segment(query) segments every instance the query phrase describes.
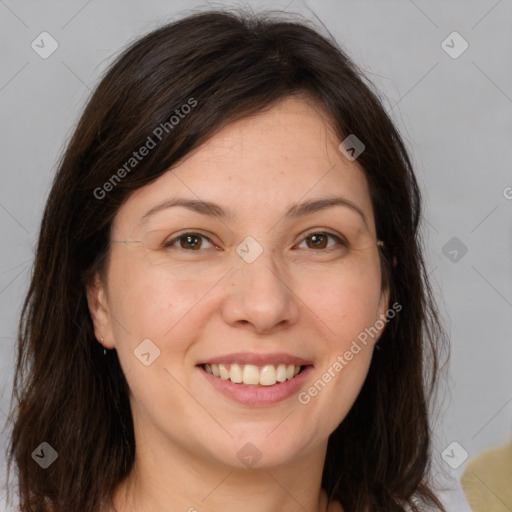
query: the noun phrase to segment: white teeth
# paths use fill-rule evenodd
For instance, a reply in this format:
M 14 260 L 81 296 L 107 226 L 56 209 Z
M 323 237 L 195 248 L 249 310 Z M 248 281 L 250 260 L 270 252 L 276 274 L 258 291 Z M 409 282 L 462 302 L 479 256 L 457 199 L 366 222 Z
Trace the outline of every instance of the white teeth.
M 286 379 L 286 365 L 284 364 L 279 364 L 277 368 L 276 376 L 276 380 L 279 382 L 284 382 Z
M 274 365 L 267 365 L 262 368 L 260 377 L 259 382 L 260 384 L 266 386 L 273 385 L 277 382 L 276 374 L 276 370 Z
M 218 367 L 220 378 L 224 380 L 228 380 L 230 376 L 229 372 L 224 364 L 219 364 Z M 210 365 L 213 366 L 218 366 L 216 365 Z M 213 370 L 212 368 L 212 372 L 213 374 Z
M 237 364 L 233 364 L 231 365 L 230 374 L 230 378 L 231 382 L 235 383 L 239 383 L 243 382 L 243 376 L 241 367 Z
M 243 367 L 243 383 L 247 385 L 258 385 L 260 377 L 259 376 L 259 369 L 257 366 L 248 364 Z
M 292 379 L 300 372 L 302 366 L 288 365 L 282 363 L 277 366 L 269 364 L 260 367 L 251 364 L 241 365 L 235 363 L 230 365 L 226 364 L 205 364 L 203 367 L 206 372 L 216 377 L 220 377 L 223 380 L 230 380 L 234 383 L 248 385 L 253 385 L 270 386 Z

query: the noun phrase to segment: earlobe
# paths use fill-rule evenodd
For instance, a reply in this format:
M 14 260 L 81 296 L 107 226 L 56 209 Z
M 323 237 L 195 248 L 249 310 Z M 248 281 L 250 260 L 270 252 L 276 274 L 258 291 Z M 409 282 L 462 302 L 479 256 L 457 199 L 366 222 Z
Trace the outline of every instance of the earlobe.
M 89 311 L 93 323 L 95 336 L 97 340 L 102 340 L 101 342 L 105 348 L 114 348 L 111 342 L 112 338 L 112 334 L 110 331 L 110 318 L 105 288 L 98 274 L 96 274 L 90 284 L 86 288 L 86 292 Z

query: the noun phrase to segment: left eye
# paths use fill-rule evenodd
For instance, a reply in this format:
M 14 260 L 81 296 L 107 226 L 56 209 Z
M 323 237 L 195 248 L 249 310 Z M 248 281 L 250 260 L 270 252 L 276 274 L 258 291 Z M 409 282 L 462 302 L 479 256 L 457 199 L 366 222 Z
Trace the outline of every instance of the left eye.
M 327 241 L 329 237 L 335 240 L 342 245 L 346 245 L 344 241 L 338 236 L 331 233 L 325 232 L 314 232 L 316 233 L 311 233 L 306 236 L 301 244 L 310 240 L 311 240 L 313 244 L 313 248 L 318 249 L 325 249 L 328 242 Z
M 175 246 L 175 242 L 180 242 L 180 249 L 189 249 L 195 251 L 201 250 L 202 246 L 201 239 L 206 240 L 211 244 L 212 244 L 211 240 L 207 237 L 198 233 L 185 233 L 170 240 L 163 245 L 167 248 Z M 339 236 L 326 232 L 315 232 L 307 235 L 303 240 L 299 246 L 305 242 L 311 240 L 312 245 L 307 248 L 321 249 L 332 248 L 327 246 L 329 237 L 342 245 L 346 245 L 344 241 Z

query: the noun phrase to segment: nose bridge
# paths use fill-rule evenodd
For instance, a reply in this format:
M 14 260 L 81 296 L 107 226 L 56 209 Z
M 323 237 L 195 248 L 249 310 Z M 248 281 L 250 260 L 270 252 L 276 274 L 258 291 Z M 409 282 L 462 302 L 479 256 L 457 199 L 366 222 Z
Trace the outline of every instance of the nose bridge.
M 243 258 L 240 264 L 240 274 L 248 279 L 246 284 L 253 290 L 267 291 L 269 292 L 283 294 L 287 288 L 285 285 L 286 283 L 285 271 L 283 269 L 283 265 L 278 265 L 275 259 L 275 252 L 269 249 L 264 249 L 255 259 L 250 261 Z
M 265 248 L 253 239 L 246 240 L 236 249 L 240 258 L 231 282 L 229 295 L 224 306 L 224 313 L 226 321 L 233 323 L 239 322 L 252 324 L 256 330 L 269 331 L 284 321 L 293 322 L 297 319 L 298 307 L 293 294 L 290 289 L 286 271 L 280 263 L 275 261 L 274 252 L 269 248 Z
M 238 251 L 240 257 L 238 277 L 240 281 L 239 285 L 244 295 L 253 296 L 255 299 L 261 295 L 267 298 L 266 304 L 281 302 L 288 296 L 289 291 L 287 286 L 285 272 L 282 264 L 277 264 L 275 256 L 276 252 L 270 248 L 264 247 L 253 239 L 240 246 Z

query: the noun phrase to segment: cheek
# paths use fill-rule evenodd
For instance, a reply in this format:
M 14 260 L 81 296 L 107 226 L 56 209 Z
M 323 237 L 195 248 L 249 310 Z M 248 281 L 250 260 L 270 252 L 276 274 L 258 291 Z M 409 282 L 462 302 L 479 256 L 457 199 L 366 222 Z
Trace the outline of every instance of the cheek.
M 334 348 L 341 349 L 366 328 L 373 326 L 378 318 L 379 303 L 381 296 L 380 273 L 371 262 L 356 262 L 338 268 L 332 267 L 330 272 L 303 277 L 305 285 L 300 295 L 306 297 L 304 301 L 321 321 L 322 326 L 325 337 Z
M 379 319 L 378 308 L 381 295 L 380 282 L 380 274 L 373 264 L 354 264 L 330 273 L 329 279 L 324 279 L 324 285 L 309 289 L 302 292 L 309 297 L 314 319 L 321 319 L 316 323 L 323 344 L 322 349 L 323 354 L 314 380 L 311 385 L 299 399 L 300 403 L 317 409 L 319 415 L 323 411 L 331 411 L 333 414 L 323 414 L 326 422 L 323 428 L 331 432 L 343 420 L 355 401 L 366 378 L 371 360 L 374 345 L 379 333 L 374 327 Z
M 159 346 L 181 327 L 181 322 L 187 315 L 204 297 L 208 290 L 214 283 L 209 280 L 181 278 L 165 269 L 152 265 L 147 265 L 143 259 L 123 259 L 119 258 L 109 273 L 110 308 L 116 333 L 121 341 L 129 341 L 130 346 L 139 343 L 146 338 L 152 339 Z M 174 345 L 165 347 L 166 350 L 175 351 L 180 349 L 179 339 L 172 335 Z

